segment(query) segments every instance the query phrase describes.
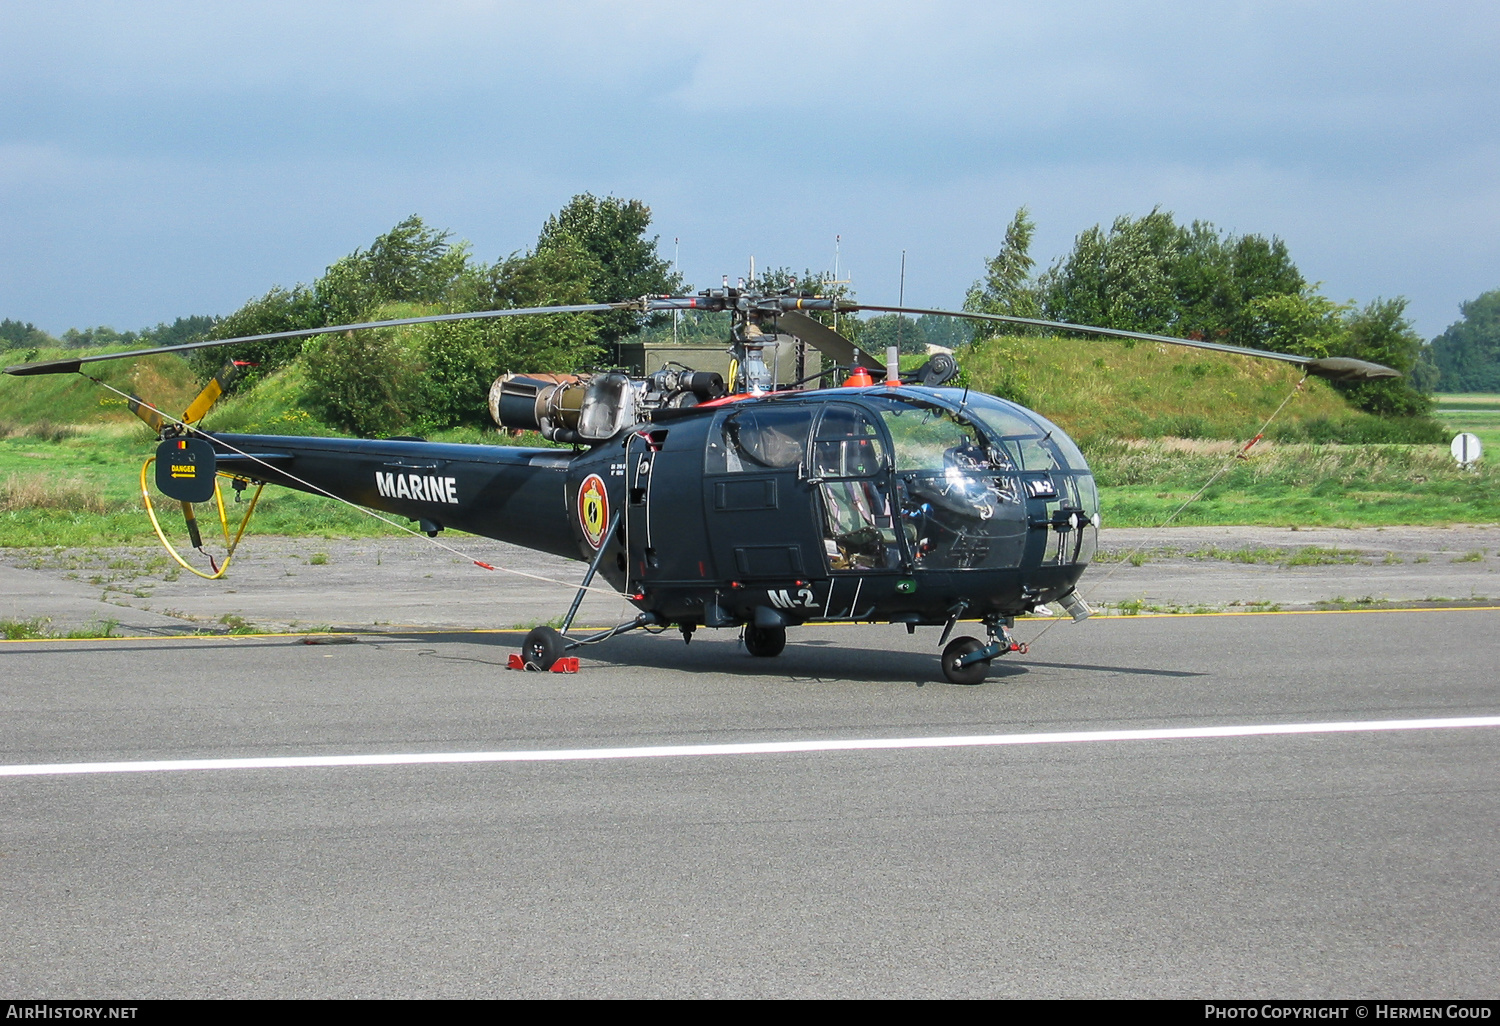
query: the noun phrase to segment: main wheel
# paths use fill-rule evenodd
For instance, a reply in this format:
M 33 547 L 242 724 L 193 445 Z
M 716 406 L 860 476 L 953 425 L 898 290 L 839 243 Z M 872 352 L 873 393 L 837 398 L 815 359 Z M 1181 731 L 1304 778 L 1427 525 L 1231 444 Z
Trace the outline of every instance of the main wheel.
M 540 670 L 547 671 L 565 652 L 566 640 L 559 632 L 549 626 L 539 626 L 529 632 L 522 645 L 522 658 L 529 668 L 533 666 Z
M 773 657 L 778 655 L 784 650 L 786 643 L 786 631 L 784 627 L 760 627 L 750 624 L 745 627 L 744 642 L 747 650 L 752 656 L 763 657 Z
M 989 661 L 979 661 L 963 667 L 959 663 L 962 658 L 985 647 L 978 639 L 966 636 L 953 639 L 944 649 L 941 659 L 943 673 L 951 683 L 963 685 L 976 685 L 984 682 L 989 666 Z

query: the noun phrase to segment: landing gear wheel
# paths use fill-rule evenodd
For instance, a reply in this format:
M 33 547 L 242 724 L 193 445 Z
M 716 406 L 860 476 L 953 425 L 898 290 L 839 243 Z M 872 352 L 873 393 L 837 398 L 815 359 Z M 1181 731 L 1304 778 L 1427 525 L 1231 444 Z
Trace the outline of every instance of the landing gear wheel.
M 972 637 L 963 636 L 952 640 L 944 649 L 941 659 L 943 674 L 951 683 L 963 685 L 976 685 L 983 682 L 989 668 L 989 661 L 976 662 L 966 666 L 960 666 L 959 661 L 965 656 L 985 647 L 983 643 Z
M 773 657 L 778 655 L 784 650 L 786 643 L 786 631 L 784 627 L 758 627 L 752 624 L 745 627 L 744 641 L 747 651 L 754 657 Z
M 533 667 L 543 671 L 549 670 L 555 662 L 565 654 L 566 639 L 557 631 L 550 626 L 539 626 L 530 631 L 523 642 L 521 655 L 528 668 Z

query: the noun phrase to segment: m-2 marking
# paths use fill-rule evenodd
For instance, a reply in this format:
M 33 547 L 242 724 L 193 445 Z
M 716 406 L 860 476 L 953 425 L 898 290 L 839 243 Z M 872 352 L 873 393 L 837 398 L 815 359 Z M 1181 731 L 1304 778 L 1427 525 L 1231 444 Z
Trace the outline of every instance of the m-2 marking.
M 768 589 L 767 593 L 770 603 L 777 608 L 797 608 L 818 609 L 812 590 L 807 588 L 797 589 L 796 595 L 792 595 L 789 589 Z

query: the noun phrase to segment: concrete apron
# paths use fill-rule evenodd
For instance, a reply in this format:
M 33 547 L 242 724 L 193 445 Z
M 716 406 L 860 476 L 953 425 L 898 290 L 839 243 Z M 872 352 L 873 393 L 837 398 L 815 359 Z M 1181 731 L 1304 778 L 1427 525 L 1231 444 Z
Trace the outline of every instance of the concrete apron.
M 174 569 L 155 546 L 62 550 L 0 550 L 0 621 L 36 621 L 48 634 L 111 624 L 119 635 L 244 630 L 531 627 L 565 614 L 585 565 L 478 538 L 444 536 L 444 540 L 483 562 L 564 582 L 556 585 L 485 569 L 414 537 L 350 540 L 249 537 L 223 580 L 205 581 Z M 1500 525 L 1433 528 L 1301 529 L 1242 527 L 1103 530 L 1099 558 L 1087 571 L 1080 589 L 1099 611 L 1160 612 L 1500 601 Z M 622 598 L 600 592 L 585 598 L 577 623 L 584 626 L 611 625 L 632 615 Z M 1134 561 L 1124 557 L 1139 545 Z

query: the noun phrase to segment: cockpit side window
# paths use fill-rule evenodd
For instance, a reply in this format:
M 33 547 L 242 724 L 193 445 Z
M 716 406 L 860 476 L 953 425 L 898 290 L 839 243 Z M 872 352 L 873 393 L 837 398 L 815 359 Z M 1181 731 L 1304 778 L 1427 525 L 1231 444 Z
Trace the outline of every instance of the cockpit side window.
M 813 445 L 812 474 L 821 478 L 843 478 L 866 477 L 880 473 L 885 459 L 885 444 L 877 426 L 866 411 L 852 406 L 833 405 L 826 407 L 819 422 Z
M 731 410 L 720 416 L 711 432 L 705 469 L 709 473 L 763 473 L 797 468 L 803 461 L 814 413 L 810 407 L 757 405 L 741 409 Z

